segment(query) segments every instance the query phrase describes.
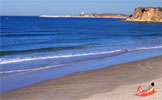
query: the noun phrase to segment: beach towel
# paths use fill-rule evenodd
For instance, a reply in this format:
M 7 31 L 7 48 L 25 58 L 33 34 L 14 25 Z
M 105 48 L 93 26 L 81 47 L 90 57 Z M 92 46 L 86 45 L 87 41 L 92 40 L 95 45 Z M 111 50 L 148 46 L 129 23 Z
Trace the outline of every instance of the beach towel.
M 140 94 L 133 94 L 133 96 L 136 96 L 145 97 L 156 93 L 156 91 L 151 91 L 151 92 Z

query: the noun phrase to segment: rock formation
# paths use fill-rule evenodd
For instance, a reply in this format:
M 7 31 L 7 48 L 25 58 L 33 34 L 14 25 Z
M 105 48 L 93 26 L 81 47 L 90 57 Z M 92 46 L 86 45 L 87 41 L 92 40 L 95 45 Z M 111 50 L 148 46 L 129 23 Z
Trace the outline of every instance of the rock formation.
M 133 15 L 130 15 L 125 21 L 141 22 L 162 22 L 162 7 L 148 7 L 144 8 L 136 8 Z

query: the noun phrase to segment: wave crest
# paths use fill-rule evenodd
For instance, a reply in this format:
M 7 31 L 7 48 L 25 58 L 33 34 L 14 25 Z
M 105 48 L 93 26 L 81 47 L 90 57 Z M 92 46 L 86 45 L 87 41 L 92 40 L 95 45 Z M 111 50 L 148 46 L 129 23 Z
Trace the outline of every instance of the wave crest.
M 51 56 L 37 57 L 22 58 L 8 59 L 1 60 L 0 64 L 3 64 L 14 63 L 27 61 L 40 60 L 49 59 L 64 58 L 74 57 L 85 56 L 97 55 L 102 54 L 114 53 L 115 52 L 126 51 L 124 50 L 121 49 L 117 50 L 110 51 L 96 52 L 84 53 L 72 54 L 58 55 Z
M 83 53 L 69 54 L 56 55 L 50 56 L 33 57 L 23 58 L 6 59 L 0 59 L 0 64 L 4 64 L 15 63 L 27 61 L 42 60 L 46 59 L 50 59 L 65 58 L 75 57 L 84 56 L 99 55 L 105 54 L 118 53 L 116 52 L 121 53 L 119 52 L 123 53 L 136 51 L 140 50 L 144 50 L 155 49 L 162 48 L 162 46 L 156 46 L 154 47 L 144 47 L 132 49 L 126 50 L 128 49 L 121 49 L 109 51 L 95 52 Z

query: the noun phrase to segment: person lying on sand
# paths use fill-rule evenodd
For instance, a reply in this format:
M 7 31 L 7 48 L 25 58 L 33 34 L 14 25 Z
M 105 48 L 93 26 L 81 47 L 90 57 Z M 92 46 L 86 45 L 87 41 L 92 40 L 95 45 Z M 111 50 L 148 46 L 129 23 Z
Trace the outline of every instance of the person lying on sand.
M 155 90 L 154 85 L 155 87 L 155 85 L 153 81 L 147 90 L 142 90 L 142 89 L 141 85 L 138 86 L 137 91 L 138 92 L 140 93 L 138 94 L 142 94 L 151 92 Z

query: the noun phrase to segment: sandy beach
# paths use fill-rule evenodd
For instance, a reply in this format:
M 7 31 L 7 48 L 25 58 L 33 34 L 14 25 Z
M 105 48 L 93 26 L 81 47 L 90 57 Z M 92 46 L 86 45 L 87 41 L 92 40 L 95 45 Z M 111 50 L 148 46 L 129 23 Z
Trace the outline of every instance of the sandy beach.
M 97 70 L 83 72 L 77 73 L 71 75 L 65 76 L 61 78 L 49 80 L 44 82 L 38 83 L 31 86 L 19 89 L 9 92 L 2 94 L 1 95 L 1 100 L 161 100 L 162 96 L 162 84 L 162 76 L 161 78 L 162 73 L 161 72 L 162 66 L 161 59 L 162 61 L 162 56 L 158 56 L 158 57 L 151 58 L 138 61 L 136 61 L 128 63 L 116 65 L 101 69 Z M 138 97 L 131 95 L 137 92 L 136 91 L 138 84 L 142 84 L 141 85 L 143 89 L 147 89 L 151 82 L 155 82 L 155 89 L 157 92 L 156 94 L 146 97 Z

